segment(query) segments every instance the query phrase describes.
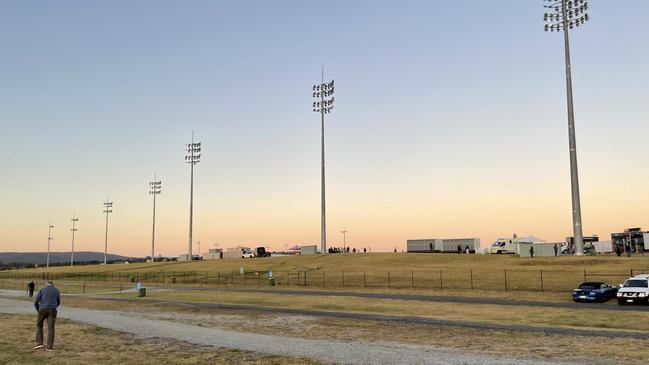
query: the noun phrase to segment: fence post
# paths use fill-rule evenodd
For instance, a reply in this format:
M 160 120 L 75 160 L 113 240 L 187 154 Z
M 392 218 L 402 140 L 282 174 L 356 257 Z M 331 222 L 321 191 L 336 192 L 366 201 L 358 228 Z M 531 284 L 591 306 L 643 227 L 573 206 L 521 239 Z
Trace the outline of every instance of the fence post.
M 411 288 L 414 288 L 414 270 L 411 270 Z
M 363 271 L 363 286 L 365 289 L 366 285 L 366 273 L 367 272 Z
M 544 270 L 540 269 L 540 279 L 541 289 L 542 293 L 544 291 L 543 276 L 543 271 Z
M 287 278 L 287 280 L 286 285 L 289 286 L 290 284 L 290 274 L 288 270 L 286 274 Z
M 391 286 L 390 279 L 390 273 L 389 269 L 387 274 L 388 282 L 388 288 L 392 287 Z
M 247 272 L 244 271 L 244 287 L 248 286 L 247 285 Z
M 257 275 L 257 279 L 258 277 L 257 284 L 257 288 L 261 287 L 260 286 L 260 280 L 261 276 L 258 270 Z
M 342 270 L 342 287 L 346 286 L 345 285 L 345 281 L 344 270 Z
M 504 281 L 505 291 L 509 290 L 508 289 L 507 282 L 507 271 L 505 268 L 504 273 Z
M 470 271 L 470 280 L 471 290 L 474 290 L 473 280 L 473 276 L 472 269 Z
M 584 282 L 588 281 L 587 280 L 587 278 L 586 269 L 583 270 Z
M 325 271 L 321 272 L 323 273 L 323 288 L 326 288 L 326 275 Z
M 308 286 L 307 281 L 307 271 L 304 271 L 304 286 Z
M 85 293 L 86 284 L 85 281 L 83 285 L 82 296 L 86 294 Z
M 442 270 L 439 271 L 440 288 L 442 291 L 443 289 L 443 281 Z

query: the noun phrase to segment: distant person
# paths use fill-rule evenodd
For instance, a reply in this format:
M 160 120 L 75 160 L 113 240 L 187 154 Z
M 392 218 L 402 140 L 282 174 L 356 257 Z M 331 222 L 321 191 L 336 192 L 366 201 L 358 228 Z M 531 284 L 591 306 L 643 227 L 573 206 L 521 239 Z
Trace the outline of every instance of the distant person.
M 533 258 L 534 256 L 534 248 L 531 244 L 530 246 L 529 253 L 530 253 L 530 257 Z
M 628 242 L 625 246 L 625 250 L 628 258 L 629 257 L 631 256 L 631 246 Z
M 462 250 L 460 245 L 458 245 L 457 248 L 457 253 L 460 254 L 461 254 Z
M 433 250 L 433 243 L 430 243 L 429 246 L 431 253 Z
M 31 280 L 28 284 L 28 297 L 31 298 L 33 297 L 33 295 L 35 288 L 35 283 L 32 281 Z
M 397 249 L 395 247 L 394 252 L 395 253 L 397 253 Z
M 555 242 L 553 249 L 554 249 L 554 255 L 555 257 L 558 256 L 558 246 Z
M 465 247 L 465 253 L 468 254 L 470 253 L 470 249 L 468 245 Z
M 367 248 L 363 248 L 363 253 L 366 253 L 367 252 Z
M 617 257 L 620 257 L 621 255 L 621 247 L 620 245 L 616 245 L 615 250 Z
M 60 292 L 54 285 L 52 281 L 48 281 L 46 286 L 40 289 L 35 300 L 34 305 L 38 313 L 37 318 L 36 343 L 35 349 L 39 349 L 43 348 L 43 322 L 47 320 L 48 333 L 47 344 L 46 351 L 52 351 L 54 342 L 55 330 L 55 325 L 57 313 L 57 309 L 60 304 Z

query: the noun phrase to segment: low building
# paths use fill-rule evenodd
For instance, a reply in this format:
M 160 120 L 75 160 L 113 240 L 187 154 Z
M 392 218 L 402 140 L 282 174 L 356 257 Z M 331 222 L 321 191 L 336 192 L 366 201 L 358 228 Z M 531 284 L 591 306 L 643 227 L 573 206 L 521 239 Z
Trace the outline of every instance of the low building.
M 190 261 L 190 256 L 187 254 L 181 254 L 178 259 L 180 261 Z
M 412 253 L 450 252 L 457 253 L 459 248 L 460 246 L 461 252 L 465 252 L 468 246 L 470 253 L 474 253 L 480 249 L 480 238 L 461 238 L 459 239 L 419 239 L 407 240 L 407 252 Z
M 612 249 L 614 252 L 618 247 L 621 253 L 626 253 L 627 247 L 630 248 L 632 253 L 637 252 L 649 252 L 649 231 L 644 231 L 639 227 L 635 228 L 628 228 L 623 231 L 625 232 L 615 233 L 611 233 Z
M 223 249 L 218 248 L 208 249 L 208 253 L 204 253 L 203 255 L 203 259 L 206 260 L 214 260 L 223 259 Z
M 300 254 L 303 255 L 316 254 L 318 253 L 316 245 L 306 245 L 304 246 L 300 246 Z
M 560 256 L 562 251 L 562 242 L 537 242 L 533 243 L 529 242 L 517 242 L 517 251 L 521 258 L 527 258 L 531 257 L 530 247 L 533 247 L 534 251 L 534 257 L 544 257 L 555 256 L 555 245 L 556 247 L 556 256 Z

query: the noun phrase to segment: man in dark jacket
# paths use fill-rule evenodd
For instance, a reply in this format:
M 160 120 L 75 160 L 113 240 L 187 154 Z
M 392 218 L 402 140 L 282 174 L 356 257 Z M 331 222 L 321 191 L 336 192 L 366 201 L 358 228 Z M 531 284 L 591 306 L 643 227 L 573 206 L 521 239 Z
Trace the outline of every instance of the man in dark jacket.
M 46 286 L 40 289 L 35 300 L 34 305 L 38 313 L 37 320 L 36 343 L 35 349 L 39 349 L 43 348 L 43 322 L 47 321 L 48 332 L 47 351 L 52 351 L 55 333 L 55 325 L 57 313 L 57 309 L 60 304 L 60 291 L 54 286 L 52 281 L 48 281 Z
M 28 295 L 30 299 L 31 297 L 32 299 L 35 288 L 35 283 L 32 281 L 31 280 L 28 284 Z

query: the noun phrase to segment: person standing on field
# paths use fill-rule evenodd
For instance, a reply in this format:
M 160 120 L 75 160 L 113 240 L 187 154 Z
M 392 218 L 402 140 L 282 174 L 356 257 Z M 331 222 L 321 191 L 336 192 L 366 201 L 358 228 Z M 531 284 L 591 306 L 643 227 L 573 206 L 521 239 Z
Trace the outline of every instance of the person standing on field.
M 28 284 L 28 297 L 31 298 L 33 297 L 33 295 L 35 288 L 35 283 L 32 281 L 31 280 Z
M 530 257 L 533 258 L 534 256 L 534 249 L 532 245 L 530 245 L 529 254 L 530 252 Z
M 37 318 L 36 343 L 35 349 L 40 349 L 44 347 L 43 342 L 43 325 L 44 321 L 47 321 L 48 333 L 47 344 L 46 351 L 52 351 L 54 342 L 55 330 L 55 325 L 57 313 L 57 309 L 60 304 L 60 291 L 54 286 L 53 281 L 48 281 L 46 286 L 40 289 L 35 300 L 34 305 L 38 313 Z
M 556 243 L 554 245 L 554 255 L 555 257 L 558 256 L 558 247 Z

